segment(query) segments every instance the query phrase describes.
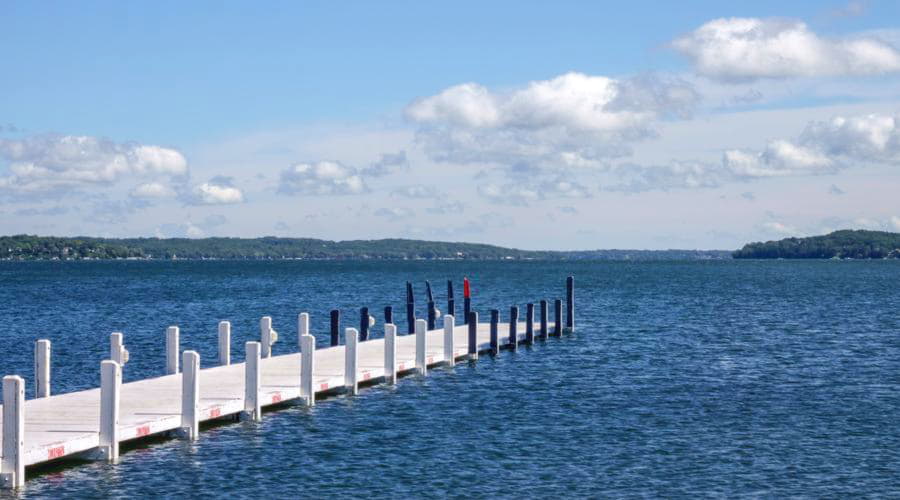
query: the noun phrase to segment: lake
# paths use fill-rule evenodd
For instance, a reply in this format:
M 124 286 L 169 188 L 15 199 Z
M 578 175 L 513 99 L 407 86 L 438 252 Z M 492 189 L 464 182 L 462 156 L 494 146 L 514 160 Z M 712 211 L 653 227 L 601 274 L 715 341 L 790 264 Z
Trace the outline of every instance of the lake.
M 474 308 L 483 316 L 496 307 L 505 321 L 510 306 L 564 297 L 566 275 L 576 276 L 576 332 L 522 350 L 401 379 L 395 388 L 381 385 L 363 389 L 358 397 L 333 396 L 310 409 L 297 404 L 264 414 L 263 421 L 207 426 L 196 443 L 161 439 L 126 448 L 119 464 L 85 463 L 54 466 L 30 473 L 22 497 L 96 496 L 443 497 L 801 496 L 898 495 L 900 485 L 900 261 L 442 262 L 177 261 L 173 262 L 0 262 L 0 373 L 25 376 L 28 398 L 33 396 L 33 341 L 43 337 L 53 341 L 53 393 L 71 392 L 99 385 L 99 362 L 108 356 L 108 333 L 122 330 L 132 358 L 123 371 L 126 381 L 164 374 L 165 327 L 180 325 L 182 348 L 198 350 L 204 367 L 215 363 L 218 320 L 232 321 L 233 357 L 241 359 L 245 341 L 259 339 L 259 317 L 270 314 L 281 337 L 274 354 L 290 352 L 296 344 L 296 314 L 308 311 L 320 346 L 328 343 L 328 310 L 342 308 L 345 326 L 357 326 L 360 306 L 368 306 L 378 319 L 373 334 L 382 334 L 382 307 L 393 304 L 398 325 L 404 323 L 405 280 L 414 282 L 419 314 L 424 317 L 424 280 L 432 280 L 440 309 L 445 309 L 446 279 L 454 279 L 460 311 L 463 275 L 472 279 Z

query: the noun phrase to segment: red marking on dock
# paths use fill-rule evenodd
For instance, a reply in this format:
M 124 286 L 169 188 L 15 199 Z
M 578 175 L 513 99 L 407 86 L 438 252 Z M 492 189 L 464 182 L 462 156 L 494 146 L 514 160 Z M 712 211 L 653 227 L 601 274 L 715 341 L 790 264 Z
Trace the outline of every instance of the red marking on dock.
M 48 450 L 48 460 L 50 460 L 63 457 L 65 454 L 65 446 L 59 446 L 57 447 L 53 447 Z
M 430 364 L 434 362 L 434 360 L 433 356 L 429 356 L 427 362 Z
M 272 397 L 271 401 L 274 405 L 274 403 L 278 403 L 282 401 L 282 398 L 281 393 L 274 393 Z
M 371 377 L 371 373 L 367 371 L 365 372 L 363 372 L 363 380 L 369 380 Z
M 221 409 L 217 407 L 218 408 L 214 408 L 210 409 L 209 414 L 209 418 L 217 418 L 221 416 Z
M 146 436 L 150 434 L 150 429 L 149 425 L 145 425 L 145 426 L 138 427 L 136 430 L 136 437 L 141 437 Z
M 401 371 L 405 369 L 405 364 L 401 363 L 400 363 L 398 367 L 398 371 Z
M 328 390 L 329 386 L 329 384 L 327 383 L 322 383 L 320 386 L 320 390 Z

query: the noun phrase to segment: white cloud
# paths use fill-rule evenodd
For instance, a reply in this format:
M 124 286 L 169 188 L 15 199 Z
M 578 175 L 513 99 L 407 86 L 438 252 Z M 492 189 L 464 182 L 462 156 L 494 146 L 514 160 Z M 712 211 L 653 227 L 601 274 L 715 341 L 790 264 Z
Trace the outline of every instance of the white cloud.
M 367 192 L 368 188 L 363 178 L 355 168 L 347 166 L 335 161 L 320 161 L 313 163 L 297 163 L 281 172 L 278 192 L 290 195 L 298 194 L 319 195 L 340 195 L 359 194 Z
M 484 199 L 491 203 L 518 206 L 527 206 L 534 202 L 551 198 L 585 198 L 590 197 L 589 191 L 583 186 L 575 182 L 558 178 L 537 178 L 524 182 L 513 182 L 498 184 L 490 182 L 478 186 L 478 194 Z
M 222 176 L 218 176 L 213 178 L 208 182 L 195 186 L 186 201 L 191 204 L 204 204 L 209 205 L 242 203 L 244 200 L 243 192 L 238 188 L 234 186 L 231 178 Z
M 415 211 L 411 209 L 403 207 L 382 207 L 375 211 L 374 215 L 387 218 L 391 220 L 398 220 L 410 218 L 415 216 Z
M 186 175 L 188 171 L 187 163 L 183 155 L 175 150 L 157 146 L 128 143 L 117 143 L 106 139 L 87 136 L 40 135 L 19 139 L 0 139 L 0 159 L 8 161 L 7 174 L 0 177 L 0 190 L 24 193 L 46 192 L 64 188 L 70 189 L 96 185 L 111 184 L 128 177 L 178 177 Z
M 175 190 L 164 184 L 157 182 L 152 182 L 148 183 L 144 183 L 137 186 L 130 192 L 130 196 L 136 198 L 149 199 L 170 198 L 176 195 Z
M 688 116 L 698 99 L 697 93 L 685 81 L 648 76 L 623 80 L 577 73 L 568 73 L 549 80 L 532 82 L 523 88 L 509 92 L 493 92 L 473 82 L 451 87 L 436 95 L 416 100 L 407 107 L 406 116 L 420 127 L 416 137 L 431 158 L 437 161 L 467 164 L 494 164 L 510 168 L 562 169 L 598 166 L 602 160 L 630 154 L 629 143 L 655 136 L 657 122 L 665 116 Z
M 804 22 L 769 18 L 722 18 L 710 21 L 688 34 L 673 41 L 672 46 L 693 61 L 698 73 L 717 79 L 735 81 L 769 78 L 859 75 L 874 75 L 900 71 L 900 51 L 888 43 L 873 37 L 859 37 L 844 39 L 830 39 L 818 36 Z
M 425 199 L 434 198 L 438 198 L 442 195 L 439 190 L 433 186 L 420 184 L 415 185 L 410 185 L 397 188 L 391 192 L 391 196 L 405 198 L 420 198 Z
M 766 222 L 760 225 L 765 231 L 781 235 L 798 235 L 798 230 L 793 227 L 780 222 L 775 221 Z

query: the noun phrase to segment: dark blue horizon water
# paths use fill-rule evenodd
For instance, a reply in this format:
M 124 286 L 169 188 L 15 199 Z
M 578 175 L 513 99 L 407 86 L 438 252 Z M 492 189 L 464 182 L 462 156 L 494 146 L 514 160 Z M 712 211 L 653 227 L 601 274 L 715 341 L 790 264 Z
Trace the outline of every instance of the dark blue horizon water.
M 403 322 L 404 281 L 413 280 L 423 315 L 424 279 L 431 279 L 443 310 L 446 278 L 454 279 L 460 296 L 462 276 L 472 278 L 476 309 L 483 313 L 496 306 L 505 320 L 510 305 L 563 296 L 565 275 L 576 275 L 576 333 L 523 350 L 402 379 L 396 387 L 373 386 L 356 397 L 331 397 L 310 410 L 296 404 L 264 415 L 261 423 L 239 423 L 206 428 L 196 443 L 159 439 L 128 450 L 117 465 L 93 463 L 47 468 L 31 473 L 21 497 L 99 496 L 438 497 L 493 497 L 900 496 L 900 278 L 900 261 L 489 262 L 0 262 L 0 374 L 23 374 L 32 397 L 33 340 L 46 337 L 53 341 L 53 393 L 96 387 L 100 361 L 108 355 L 108 333 L 121 329 L 132 358 L 124 370 L 126 381 L 162 374 L 165 327 L 180 325 L 183 349 L 198 349 L 203 366 L 212 366 L 216 355 L 216 323 L 224 318 L 233 321 L 233 355 L 242 359 L 244 342 L 258 337 L 258 317 L 269 314 L 281 336 L 275 354 L 291 351 L 296 342 L 296 314 L 308 310 L 321 346 L 327 341 L 328 309 L 343 308 L 346 325 L 358 323 L 358 307 L 367 306 L 378 314 L 377 334 L 381 333 L 381 308 L 393 304 L 398 324 Z

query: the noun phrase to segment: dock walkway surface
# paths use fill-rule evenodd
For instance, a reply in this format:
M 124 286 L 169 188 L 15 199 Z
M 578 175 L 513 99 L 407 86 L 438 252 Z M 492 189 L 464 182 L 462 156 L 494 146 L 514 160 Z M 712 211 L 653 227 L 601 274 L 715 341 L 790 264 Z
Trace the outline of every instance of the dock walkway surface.
M 28 466 L 96 450 L 100 446 L 101 406 L 101 388 L 26 400 L 24 404 L 23 463 Z M 183 428 L 183 372 L 121 384 L 117 443 Z M 245 362 L 199 369 L 197 420 L 202 421 L 218 419 L 239 414 L 245 410 Z M 259 361 L 260 377 L 259 405 L 266 406 L 301 398 L 301 352 L 264 358 Z M 345 388 L 345 344 L 314 350 L 313 388 L 316 394 L 338 392 Z M 385 380 L 385 338 L 358 342 L 357 381 L 363 385 Z M 396 335 L 396 365 L 398 376 L 416 370 L 416 334 Z M 435 329 L 425 333 L 426 367 L 446 363 L 444 351 L 445 333 L 443 329 Z M 468 325 L 460 325 L 453 328 L 454 360 L 469 356 Z M 490 324 L 479 323 L 477 330 L 477 348 L 478 352 L 491 351 Z M 498 324 L 499 343 L 503 346 L 509 344 L 509 324 Z M 520 342 L 526 339 L 526 323 L 518 323 L 517 336 Z

